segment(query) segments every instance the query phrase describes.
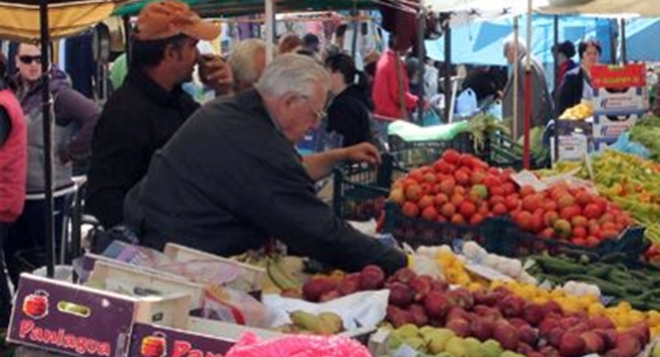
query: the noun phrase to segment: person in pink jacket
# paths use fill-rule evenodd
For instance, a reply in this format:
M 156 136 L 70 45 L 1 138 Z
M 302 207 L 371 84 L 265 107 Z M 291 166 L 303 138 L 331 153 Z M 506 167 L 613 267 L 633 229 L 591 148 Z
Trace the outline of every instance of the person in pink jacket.
M 10 226 L 22 212 L 24 204 L 26 191 L 27 149 L 27 137 L 26 124 L 21 105 L 9 87 L 9 80 L 6 74 L 6 60 L 0 52 L 0 248 L 4 245 Z M 0 329 L 4 329 L 8 325 L 12 302 L 6 269 L 5 259 L 2 248 L 0 250 Z

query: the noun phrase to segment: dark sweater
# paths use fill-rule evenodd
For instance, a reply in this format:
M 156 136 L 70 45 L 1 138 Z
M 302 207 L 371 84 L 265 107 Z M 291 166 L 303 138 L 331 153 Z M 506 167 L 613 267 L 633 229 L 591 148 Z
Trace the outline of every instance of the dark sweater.
M 406 265 L 406 255 L 359 232 L 335 216 L 331 208 L 316 197 L 314 186 L 292 144 L 279 132 L 268 114 L 258 93 L 254 90 L 249 90 L 228 99 L 218 99 L 204 106 L 192 116 L 163 148 L 155 154 L 138 199 L 144 216 L 143 228 L 145 232 L 142 243 L 159 250 L 169 241 L 224 256 L 230 256 L 261 247 L 272 237 L 278 238 L 293 250 L 331 266 L 353 272 L 369 264 L 377 264 L 390 273 Z
M 330 132 L 334 131 L 342 135 L 344 148 L 364 142 L 369 142 L 372 138 L 370 124 L 370 113 L 365 101 L 366 97 L 361 89 L 355 85 L 351 85 L 334 98 L 328 110 L 328 123 L 327 130 Z

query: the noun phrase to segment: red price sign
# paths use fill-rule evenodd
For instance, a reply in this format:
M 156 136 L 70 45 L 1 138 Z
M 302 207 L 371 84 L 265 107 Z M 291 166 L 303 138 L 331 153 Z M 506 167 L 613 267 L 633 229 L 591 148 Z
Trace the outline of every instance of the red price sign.
M 618 88 L 641 87 L 646 86 L 646 68 L 644 64 L 630 64 L 632 65 L 620 66 L 606 66 L 604 65 L 594 66 L 591 71 L 591 76 L 594 89 L 595 88 Z

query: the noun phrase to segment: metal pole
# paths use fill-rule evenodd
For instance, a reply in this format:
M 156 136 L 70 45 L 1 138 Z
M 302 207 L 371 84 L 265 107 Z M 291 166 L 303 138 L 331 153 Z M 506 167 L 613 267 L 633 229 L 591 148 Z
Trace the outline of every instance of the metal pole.
M 444 51 L 445 49 L 444 57 L 445 61 L 444 65 L 445 69 L 444 90 L 445 105 L 444 116 L 444 120 L 449 120 L 451 113 L 450 111 L 453 106 L 451 102 L 452 94 L 452 90 L 451 55 L 451 33 L 450 20 L 447 20 L 444 26 Z
M 554 156 L 555 160 L 558 160 L 559 154 L 559 122 L 558 115 L 554 120 L 554 128 L 553 132 L 554 144 Z M 555 14 L 554 19 L 554 39 L 555 49 L 558 44 L 559 40 L 559 16 Z M 560 68 L 559 64 L 555 60 L 555 73 L 554 71 L 555 83 L 554 87 L 555 89 L 555 93 L 558 93 L 559 90 L 560 80 L 557 75 Z
M 626 20 L 627 19 L 624 18 L 620 19 L 620 25 L 621 29 L 620 32 L 621 54 L 621 61 L 623 65 L 627 64 L 627 50 L 626 29 Z
M 530 168 L 531 144 L 530 140 L 531 122 L 531 118 L 533 110 L 532 105 L 532 85 L 531 62 L 532 52 L 531 48 L 532 28 L 532 0 L 528 0 L 527 25 L 527 41 L 526 43 L 527 51 L 525 67 L 524 99 L 524 128 L 523 151 L 523 165 L 524 169 L 529 170 Z
M 417 55 L 419 62 L 418 74 L 419 76 L 418 80 L 420 81 L 419 86 L 419 91 L 417 107 L 418 116 L 417 119 L 421 125 L 423 116 L 425 98 L 425 83 L 424 79 L 425 69 L 425 44 L 424 40 L 425 24 L 425 12 L 423 8 L 420 8 L 417 13 L 417 25 L 418 51 Z
M 358 34 L 360 22 L 358 20 L 357 3 L 354 2 L 354 8 L 352 12 L 351 13 L 353 17 L 353 30 L 351 48 L 351 55 L 353 59 L 356 59 L 357 49 Z M 341 48 L 339 52 L 343 52 L 343 48 Z
M 53 172 L 52 123 L 52 107 L 50 90 L 49 86 L 50 82 L 50 48 L 48 12 L 48 0 L 40 0 L 39 4 L 40 14 L 40 30 L 41 52 L 42 78 L 42 104 L 43 126 L 44 156 L 45 194 L 44 216 L 47 262 L 47 277 L 54 278 L 55 255 L 54 232 L 53 216 L 54 212 L 53 191 Z
M 513 120 L 512 131 L 514 140 L 518 140 L 519 136 L 518 129 L 518 105 L 519 97 L 518 99 L 519 87 L 519 63 L 518 58 L 519 54 L 518 50 L 519 36 L 519 16 L 515 16 L 513 21 L 514 33 L 514 54 L 513 73 L 511 77 L 513 80 L 513 93 L 514 93 L 512 97 L 513 101 L 512 106 L 513 104 Z
M 126 59 L 127 67 L 130 67 L 131 59 L 132 55 L 131 53 L 132 43 L 131 39 L 132 33 L 132 26 L 130 21 L 130 17 L 128 15 L 124 15 L 122 18 L 124 26 L 125 42 Z
M 275 31 L 275 7 L 274 0 L 265 0 L 265 15 L 266 37 L 266 63 L 270 63 L 274 57 Z

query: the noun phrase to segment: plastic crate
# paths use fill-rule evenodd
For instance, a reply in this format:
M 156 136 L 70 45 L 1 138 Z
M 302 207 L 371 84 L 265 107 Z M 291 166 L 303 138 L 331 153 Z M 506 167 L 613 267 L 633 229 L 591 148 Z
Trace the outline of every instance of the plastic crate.
M 493 167 L 506 168 L 510 167 L 517 171 L 523 170 L 523 159 L 521 154 L 523 147 L 512 139 L 500 133 L 492 133 L 485 141 L 484 148 L 480 150 L 476 155 Z M 551 167 L 551 159 L 549 154 L 537 157 L 533 155 L 530 159 L 530 165 L 532 170 L 547 168 Z
M 378 166 L 359 164 L 349 164 L 333 171 L 333 208 L 338 217 L 349 220 L 358 221 L 367 221 L 377 217 L 384 210 L 384 202 L 389 194 L 390 188 L 394 180 L 407 172 L 395 166 L 392 156 L 385 154 L 382 158 L 382 164 Z
M 474 148 L 472 136 L 468 133 L 462 133 L 450 140 L 407 141 L 396 135 L 388 136 L 389 150 L 395 159 L 401 166 L 406 168 L 426 165 L 435 162 L 447 149 L 453 149 L 459 152 L 474 154 Z
M 421 246 L 437 246 L 446 244 L 452 246 L 457 240 L 468 241 L 475 241 L 490 252 L 493 248 L 492 245 L 499 240 L 492 237 L 500 237 L 507 228 L 510 222 L 504 219 L 498 218 L 492 218 L 484 220 L 481 224 L 476 226 L 464 225 L 458 225 L 446 222 L 436 222 L 430 221 L 420 218 L 413 218 L 404 216 L 399 206 L 392 202 L 387 202 L 385 206 L 386 208 L 386 213 L 384 225 L 384 233 L 390 233 L 396 241 L 402 244 L 404 243 L 415 249 Z
M 618 239 L 608 240 L 602 241 L 597 247 L 586 247 L 573 244 L 567 241 L 552 239 L 541 238 L 530 233 L 522 231 L 511 224 L 505 233 L 501 238 L 499 244 L 493 245 L 493 252 L 497 254 L 512 257 L 520 257 L 547 252 L 551 255 L 568 254 L 576 254 L 585 255 L 596 258 L 616 253 L 620 253 L 631 259 L 637 260 L 644 252 L 649 245 L 644 238 L 645 227 L 632 227 L 625 230 Z

